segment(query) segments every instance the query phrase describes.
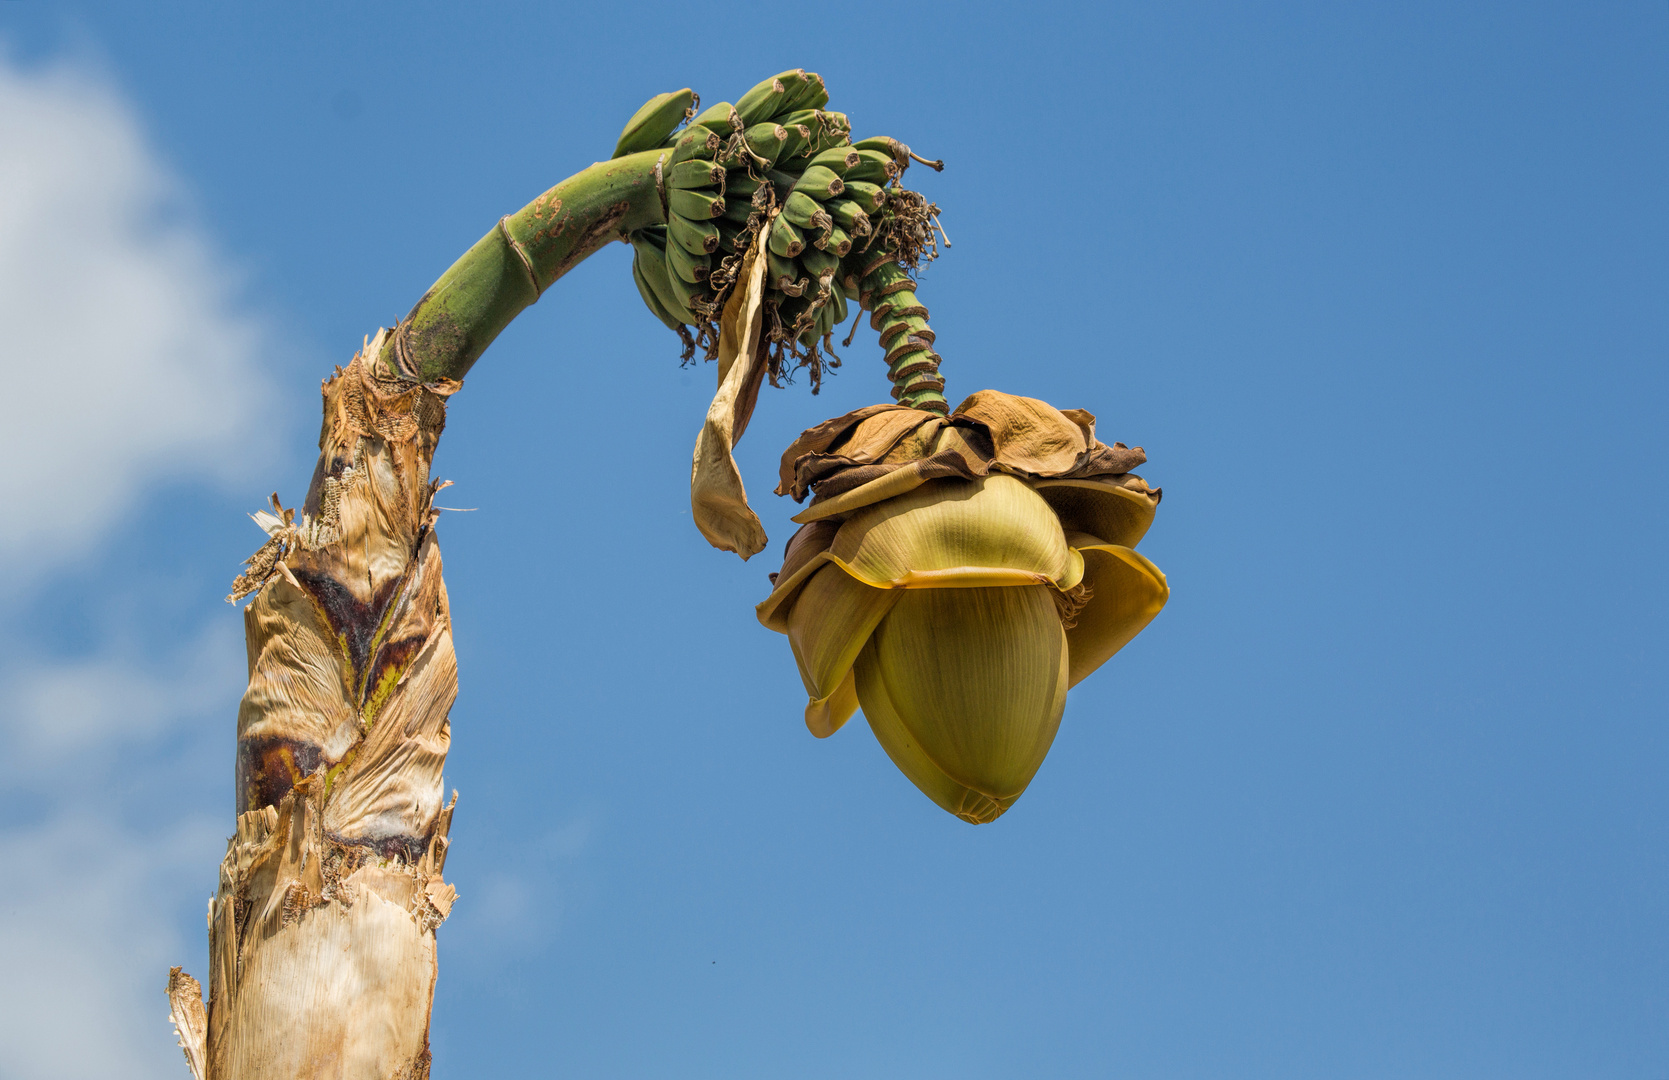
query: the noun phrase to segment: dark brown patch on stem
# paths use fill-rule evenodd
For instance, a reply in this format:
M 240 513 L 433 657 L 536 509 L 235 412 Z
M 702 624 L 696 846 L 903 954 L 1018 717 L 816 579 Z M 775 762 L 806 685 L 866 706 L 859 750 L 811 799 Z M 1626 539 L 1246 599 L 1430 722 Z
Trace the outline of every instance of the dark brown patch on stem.
M 298 783 L 318 769 L 321 764 L 335 764 L 324 758 L 321 748 L 311 743 L 280 737 L 269 736 L 240 739 L 237 750 L 236 773 L 238 814 L 276 804 Z

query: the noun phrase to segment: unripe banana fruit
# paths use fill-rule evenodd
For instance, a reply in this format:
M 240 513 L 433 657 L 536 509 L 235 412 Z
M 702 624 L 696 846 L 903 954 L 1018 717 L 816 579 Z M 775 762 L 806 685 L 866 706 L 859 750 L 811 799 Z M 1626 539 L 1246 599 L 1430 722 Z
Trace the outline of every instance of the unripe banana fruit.
M 796 262 L 767 251 L 769 283 L 772 287 L 791 297 L 801 297 L 808 283 Z
M 672 189 L 667 191 L 667 203 L 670 211 L 693 221 L 705 220 L 723 215 L 727 206 L 725 198 L 710 190 L 697 191 L 678 189 Z
M 782 154 L 788 140 L 788 131 L 781 125 L 774 123 L 762 123 L 749 126 L 744 133 L 744 138 L 750 151 L 761 159 L 774 164 Z
M 705 254 L 691 254 L 681 244 L 671 243 L 665 249 L 667 264 L 674 274 L 686 282 L 694 284 L 706 281 L 710 270 L 710 261 Z
M 794 191 L 802 191 L 820 202 L 825 202 L 842 194 L 845 188 L 843 180 L 831 169 L 818 165 L 812 165 L 805 170 L 794 187 Z
M 861 159 L 856 150 L 849 146 L 843 146 L 823 150 L 811 159 L 810 166 L 822 166 L 830 169 L 838 175 L 843 175 L 847 170 L 856 166 Z
M 853 201 L 867 214 L 875 214 L 884 206 L 887 200 L 886 189 L 878 184 L 855 179 L 848 175 L 844 179 L 846 184 L 845 197 Z
M 723 144 L 717 134 L 704 126 L 693 125 L 680 134 L 673 142 L 671 152 L 663 167 L 663 171 L 691 158 L 702 158 L 711 159 Z
M 627 123 L 620 136 L 612 156 L 616 158 L 629 154 L 653 149 L 662 144 L 677 128 L 687 114 L 695 99 L 694 91 L 686 88 L 678 91 L 657 95 L 642 106 Z
M 823 205 L 835 224 L 855 236 L 866 236 L 873 230 L 869 218 L 854 200 L 844 198 L 832 200 Z
M 692 125 L 702 125 L 724 137 L 741 130 L 746 126 L 740 123 L 740 119 L 732 105 L 727 102 L 720 102 L 703 111 L 692 120 Z
M 771 230 L 769 240 L 770 249 L 780 256 L 791 258 L 799 255 L 806 246 L 802 233 L 791 223 L 779 215 Z
M 669 214 L 667 226 L 669 237 L 687 252 L 698 255 L 710 254 L 718 249 L 721 237 L 718 226 L 712 220 L 693 221 L 678 214 Z
M 662 170 L 666 187 L 681 189 L 701 189 L 719 186 L 724 183 L 726 172 L 723 166 L 715 162 L 702 159 L 691 159 Z
M 823 210 L 819 202 L 803 191 L 795 190 L 790 193 L 784 203 L 783 214 L 790 222 L 803 228 L 822 227 L 822 223 L 828 221 L 828 216 Z
M 849 180 L 885 184 L 898 176 L 900 169 L 896 162 L 891 156 L 876 150 L 858 150 L 860 162 L 848 170 L 846 175 Z

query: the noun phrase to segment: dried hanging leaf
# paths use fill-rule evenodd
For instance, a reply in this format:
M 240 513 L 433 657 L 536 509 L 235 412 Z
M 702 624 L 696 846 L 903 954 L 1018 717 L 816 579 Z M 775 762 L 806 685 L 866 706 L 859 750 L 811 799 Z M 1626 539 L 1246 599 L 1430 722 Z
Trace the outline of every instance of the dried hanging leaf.
M 703 535 L 717 549 L 736 552 L 745 560 L 764 549 L 768 541 L 760 521 L 748 504 L 744 485 L 732 453 L 750 418 L 766 367 L 762 322 L 766 259 L 763 255 L 772 223 L 766 222 L 745 257 L 742 272 L 744 287 L 735 290 L 721 317 L 718 387 L 694 449 L 691 478 L 692 517 Z

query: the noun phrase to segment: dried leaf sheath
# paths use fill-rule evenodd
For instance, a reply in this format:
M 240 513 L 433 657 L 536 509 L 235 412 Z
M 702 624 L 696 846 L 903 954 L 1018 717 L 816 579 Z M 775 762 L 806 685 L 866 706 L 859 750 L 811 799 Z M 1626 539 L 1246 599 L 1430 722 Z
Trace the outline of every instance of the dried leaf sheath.
M 436 967 L 434 928 L 447 916 L 455 893 L 442 879 L 452 807 L 442 805 L 442 771 L 449 742 L 448 711 L 456 695 L 456 667 L 428 472 L 454 383 L 421 384 L 379 376 L 366 358 L 380 354 L 381 335 L 325 385 L 321 456 L 302 515 L 259 516 L 273 537 L 234 586 L 234 596 L 257 593 L 244 613 L 251 675 L 238 720 L 238 821 L 210 913 L 211 967 L 206 1046 L 197 1050 L 211 1080 L 289 1080 L 304 1077 L 428 1077 L 427 1031 Z M 191 1024 L 181 1024 L 181 1038 L 192 1061 Z

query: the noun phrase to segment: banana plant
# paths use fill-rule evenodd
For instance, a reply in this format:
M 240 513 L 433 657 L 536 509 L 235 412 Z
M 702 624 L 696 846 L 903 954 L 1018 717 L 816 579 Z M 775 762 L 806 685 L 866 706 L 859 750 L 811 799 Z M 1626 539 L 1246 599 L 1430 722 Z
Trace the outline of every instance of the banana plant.
M 717 360 L 718 389 L 699 432 L 692 464 L 692 517 L 710 544 L 749 559 L 767 545 L 732 456 L 766 379 L 776 386 L 803 368 L 814 390 L 835 357 L 831 339 L 855 303 L 878 332 L 894 399 L 812 427 L 785 454 L 778 493 L 811 500 L 758 617 L 787 636 L 810 699 L 804 718 L 813 735 L 828 736 L 861 707 L 887 755 L 933 801 L 970 822 L 988 822 L 1009 808 L 1037 770 L 1059 724 L 1067 691 L 1151 621 L 1168 594 L 1163 575 L 1134 550 L 1161 496 L 1132 472 L 1143 452 L 1097 441 L 1090 414 L 985 390 L 950 410 L 914 272 L 939 253 L 938 207 L 901 184 L 913 163 L 943 169 L 890 137 L 855 140 L 819 76 L 797 69 L 766 79 L 737 100 L 703 108 L 691 89 L 652 97 L 625 125 L 612 156 L 561 182 L 497 223 L 441 276 L 394 329 L 381 329 L 325 382 L 319 460 L 302 504 L 254 514 L 267 535 L 227 599 L 243 601 L 250 678 L 237 718 L 237 817 L 209 912 L 209 989 L 176 967 L 166 988 L 179 1041 L 196 1080 L 427 1077 L 437 931 L 457 896 L 444 877 L 455 798 L 442 789 L 457 671 L 430 470 L 451 397 L 503 327 L 580 261 L 613 241 L 632 245 L 634 281 L 647 308 L 677 335 L 682 356 Z

